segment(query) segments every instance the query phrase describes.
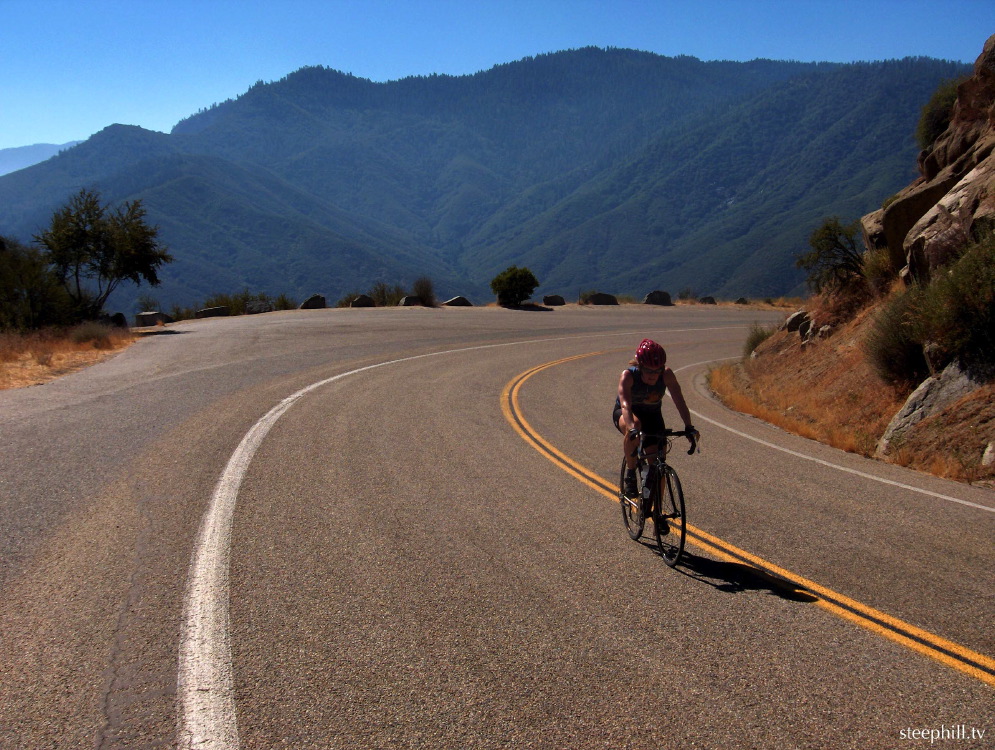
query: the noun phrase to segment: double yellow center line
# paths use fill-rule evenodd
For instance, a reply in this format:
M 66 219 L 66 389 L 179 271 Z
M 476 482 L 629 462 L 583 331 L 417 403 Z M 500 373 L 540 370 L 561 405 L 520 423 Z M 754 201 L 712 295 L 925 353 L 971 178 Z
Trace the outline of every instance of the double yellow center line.
M 732 545 L 696 527 L 687 525 L 687 534 L 690 543 L 724 561 L 746 564 L 765 577 L 774 579 L 779 586 L 808 594 L 815 604 L 836 615 L 995 687 L 995 660 L 866 605 Z M 524 384 L 536 374 L 550 368 L 581 359 L 606 353 L 599 351 L 564 358 L 536 366 L 514 377 L 504 388 L 501 395 L 502 412 L 515 431 L 529 444 L 557 466 L 599 493 L 616 502 L 618 498 L 618 486 L 577 463 L 539 435 L 524 417 L 519 402 L 519 394 Z

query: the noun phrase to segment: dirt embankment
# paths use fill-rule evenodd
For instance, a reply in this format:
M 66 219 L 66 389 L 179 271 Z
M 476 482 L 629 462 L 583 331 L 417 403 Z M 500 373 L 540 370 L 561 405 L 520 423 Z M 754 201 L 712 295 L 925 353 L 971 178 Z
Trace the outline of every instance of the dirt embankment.
M 737 364 L 724 366 L 711 372 L 711 384 L 718 397 L 731 408 L 751 414 L 791 432 L 871 457 L 882 435 L 911 392 L 887 384 L 879 377 L 864 354 L 864 341 L 876 308 L 871 305 L 824 337 L 816 337 L 805 343 L 797 331 L 778 330 L 756 348 L 754 355 Z M 891 451 L 886 460 L 945 478 L 995 487 L 995 465 L 983 465 L 984 452 L 995 439 L 995 383 L 989 383 L 915 425 Z

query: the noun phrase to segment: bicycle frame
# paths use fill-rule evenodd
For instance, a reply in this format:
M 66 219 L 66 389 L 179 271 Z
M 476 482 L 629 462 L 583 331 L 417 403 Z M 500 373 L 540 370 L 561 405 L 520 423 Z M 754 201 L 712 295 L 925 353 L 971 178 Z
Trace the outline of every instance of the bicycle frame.
M 626 462 L 623 461 L 620 475 L 619 498 L 624 522 L 631 538 L 637 540 L 641 537 L 646 518 L 652 518 L 654 525 L 654 534 L 661 554 L 669 566 L 675 566 L 683 552 L 686 528 L 683 492 L 677 472 L 666 462 L 674 437 L 687 437 L 691 443 L 689 455 L 696 450 L 696 432 L 667 430 L 659 434 L 639 433 L 639 442 L 636 453 L 637 462 L 636 466 L 637 480 L 642 486 L 638 497 L 629 497 L 625 491 Z M 651 439 L 657 441 L 657 451 L 646 452 L 646 442 Z

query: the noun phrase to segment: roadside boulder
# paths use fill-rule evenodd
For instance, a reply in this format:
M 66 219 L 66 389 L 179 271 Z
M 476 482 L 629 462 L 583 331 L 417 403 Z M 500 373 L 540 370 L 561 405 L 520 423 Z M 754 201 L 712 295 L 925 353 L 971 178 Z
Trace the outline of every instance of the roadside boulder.
M 543 298 L 543 304 L 547 306 L 562 306 L 566 304 L 564 298 L 560 295 L 545 295 Z
M 107 324 L 113 327 L 120 328 L 128 328 L 127 318 L 123 313 L 117 312 L 107 317 Z
M 164 313 L 156 311 L 149 311 L 136 314 L 135 319 L 135 327 L 149 327 L 173 322 L 173 319 L 168 315 Z
M 717 303 L 715 298 L 711 296 L 706 296 L 699 299 L 700 304 L 712 305 L 716 305 Z
M 662 306 L 674 306 L 670 295 L 667 291 L 654 290 L 646 295 L 643 301 L 643 304 L 657 305 Z
M 445 306 L 455 306 L 466 307 L 473 306 L 471 302 L 466 298 L 462 296 L 456 296 L 442 303 Z
M 325 296 L 320 294 L 314 294 L 307 298 L 300 304 L 298 309 L 302 310 L 321 309 L 325 309 L 327 305 Z
M 735 302 L 735 304 L 740 305 L 746 305 L 750 304 L 748 299 L 744 297 L 739 297 Z
M 195 318 L 225 317 L 230 315 L 230 308 L 227 306 L 215 306 L 217 307 L 205 308 L 195 312 Z
M 245 308 L 245 312 L 250 315 L 271 312 L 275 311 L 275 306 L 273 302 L 268 300 L 253 300 L 246 303 Z
M 422 306 L 423 303 L 420 297 L 412 295 L 408 295 L 401 298 L 402 299 L 398 302 L 398 306 L 408 307 L 409 306 Z
M 350 307 L 363 308 L 375 307 L 376 304 L 372 297 L 362 294 L 352 300 L 349 305 Z
M 617 305 L 619 304 L 616 297 L 610 294 L 599 292 L 595 292 L 588 297 L 588 304 L 595 305 Z

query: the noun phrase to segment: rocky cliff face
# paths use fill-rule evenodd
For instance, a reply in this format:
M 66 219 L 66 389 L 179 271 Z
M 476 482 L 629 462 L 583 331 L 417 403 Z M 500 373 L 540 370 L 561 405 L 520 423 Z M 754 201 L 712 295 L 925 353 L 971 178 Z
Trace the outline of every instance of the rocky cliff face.
M 975 64 L 973 75 L 959 86 L 949 128 L 919 158 L 920 177 L 905 189 L 886 208 L 864 216 L 861 222 L 867 250 L 888 250 L 893 267 L 900 268 L 907 283 L 914 281 L 926 282 L 937 269 L 956 259 L 970 240 L 972 228 L 986 223 L 995 225 L 995 34 L 987 41 Z

